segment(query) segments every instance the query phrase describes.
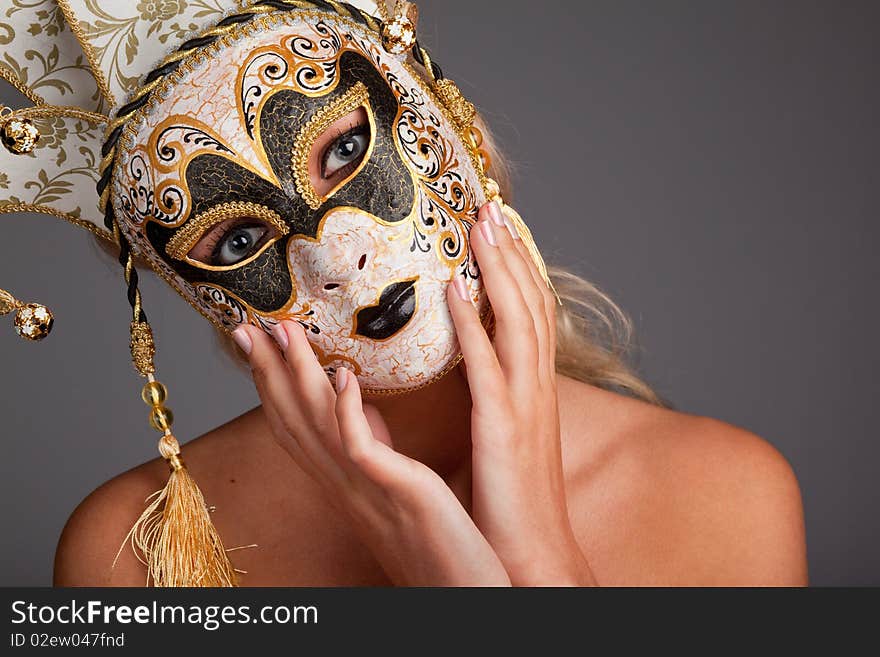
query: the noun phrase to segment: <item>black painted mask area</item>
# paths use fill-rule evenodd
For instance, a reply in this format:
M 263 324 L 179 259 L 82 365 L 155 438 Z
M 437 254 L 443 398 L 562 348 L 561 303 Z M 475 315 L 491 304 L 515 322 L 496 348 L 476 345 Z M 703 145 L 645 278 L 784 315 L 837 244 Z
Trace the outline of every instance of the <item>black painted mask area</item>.
M 340 81 L 333 92 L 315 99 L 290 90 L 279 90 L 266 100 L 259 116 L 260 137 L 269 162 L 280 183 L 279 187 L 227 158 L 211 154 L 198 155 L 189 164 L 184 175 L 191 195 L 191 218 L 222 203 L 244 201 L 259 203 L 277 212 L 290 227 L 290 234 L 273 244 L 256 259 L 236 269 L 224 271 L 205 270 L 166 256 L 164 247 L 178 229 L 168 229 L 154 222 L 147 223 L 146 235 L 159 254 L 188 282 L 213 284 L 223 287 L 260 312 L 271 312 L 285 306 L 293 292 L 287 256 L 287 242 L 292 235 L 316 236 L 320 220 L 332 208 L 342 206 L 357 207 L 388 222 L 401 222 L 409 215 L 415 200 L 416 191 L 411 171 L 402 160 L 394 142 L 395 120 L 399 106 L 391 89 L 373 65 L 360 55 L 346 51 L 339 60 Z M 317 210 L 313 210 L 296 192 L 292 161 L 296 138 L 301 127 L 320 109 L 347 91 L 358 81 L 366 85 L 375 122 L 372 154 L 360 171 Z
M 298 232 L 314 237 L 318 221 L 331 208 L 344 205 L 357 207 L 389 222 L 403 221 L 409 214 L 415 199 L 415 190 L 411 174 L 399 155 L 393 137 L 399 105 L 389 86 L 371 64 L 358 54 L 344 53 L 340 61 L 341 80 L 335 92 L 319 98 L 307 98 L 294 91 L 284 90 L 277 92 L 266 101 L 260 119 L 260 132 L 269 162 L 281 182 L 281 186 L 289 198 L 295 199 L 297 216 L 307 218 Z M 291 157 L 296 136 L 302 126 L 316 110 L 347 91 L 360 80 L 367 88 L 376 123 L 373 152 L 361 171 L 318 210 L 314 212 L 296 193 Z

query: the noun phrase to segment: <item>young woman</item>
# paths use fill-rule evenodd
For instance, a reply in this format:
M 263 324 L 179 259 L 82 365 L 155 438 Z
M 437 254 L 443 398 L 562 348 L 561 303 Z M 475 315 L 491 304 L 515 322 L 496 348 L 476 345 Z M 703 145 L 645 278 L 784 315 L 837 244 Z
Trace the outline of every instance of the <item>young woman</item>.
M 138 110 L 118 147 L 126 150 L 113 177 L 116 218 L 178 290 L 189 290 L 198 308 L 243 313 L 234 334 L 263 404 L 186 445 L 185 461 L 212 510 L 212 517 L 245 586 L 402 585 L 804 585 L 807 579 L 802 511 L 797 481 L 785 459 L 763 439 L 728 424 L 666 409 L 621 362 L 620 344 L 598 337 L 620 323 L 621 313 L 589 284 L 563 271 L 551 271 L 560 306 L 509 213 L 492 200 L 467 215 L 457 207 L 479 184 L 453 132 L 461 113 L 431 110 L 426 84 L 443 99 L 450 90 L 422 52 L 425 81 L 408 83 L 408 68 L 389 60 L 367 28 L 348 19 L 352 8 L 341 14 L 299 18 L 292 9 L 259 32 L 244 32 L 248 21 L 270 20 L 262 15 L 231 20 L 221 30 L 256 40 L 239 51 L 233 37 L 209 58 L 194 59 L 164 92 Z M 56 585 L 143 585 L 148 575 L 132 551 L 118 552 L 147 497 L 167 481 L 168 463 L 158 458 L 106 482 L 79 505 L 62 534 L 56 557 Z M 145 180 L 164 190 L 162 214 L 136 207 Z M 468 226 L 465 243 L 432 241 L 439 217 L 445 225 Z M 329 66 L 287 79 L 285 66 L 314 61 L 324 48 Z M 487 174 L 503 183 L 504 172 L 484 128 Z M 421 220 L 428 247 L 402 240 L 399 227 Z M 230 130 L 217 109 L 238 104 L 247 122 Z M 174 199 L 186 199 L 195 228 L 175 225 Z M 495 316 L 491 327 L 475 304 L 478 283 Z M 397 395 L 379 394 L 380 382 L 411 383 L 430 370 L 420 385 L 401 385 Z M 236 95 L 215 80 L 256 80 Z M 161 141 L 182 124 L 200 138 Z M 383 291 L 373 307 L 344 298 L 353 289 L 366 300 Z M 292 312 L 293 289 L 314 304 Z M 276 60 L 258 77 L 256 53 Z M 351 350 L 349 359 L 328 355 L 329 346 Z M 339 89 L 315 91 L 322 74 Z M 480 278 L 462 263 L 467 253 L 479 266 Z M 218 305 L 208 290 L 232 290 Z M 387 341 L 406 334 L 406 352 Z M 463 360 L 448 359 L 457 340 Z M 287 30 L 279 42 L 270 30 Z
M 402 396 L 363 398 L 355 374 L 340 369 L 334 391 L 297 321 L 283 321 L 273 339 L 255 327 L 240 327 L 234 335 L 252 368 L 262 405 L 188 444 L 186 453 L 227 545 L 258 545 L 234 552 L 244 586 L 392 585 L 803 585 L 807 582 L 803 520 L 798 484 L 786 460 L 762 438 L 723 422 L 673 411 L 633 393 L 649 394 L 617 361 L 586 341 L 585 324 L 565 308 L 586 300 L 587 286 L 570 274 L 555 271 L 554 280 L 568 306 L 560 306 L 495 204 L 486 204 L 470 237 L 498 323 L 493 342 L 457 282 L 450 283 L 447 298 L 465 359 L 457 369 L 430 386 Z M 168 466 L 158 458 L 105 483 L 77 508 L 63 532 L 56 557 L 55 585 L 143 585 L 146 571 L 133 554 L 124 550 L 115 568 L 110 567 L 145 497 L 163 485 Z M 602 388 L 628 386 L 630 395 Z

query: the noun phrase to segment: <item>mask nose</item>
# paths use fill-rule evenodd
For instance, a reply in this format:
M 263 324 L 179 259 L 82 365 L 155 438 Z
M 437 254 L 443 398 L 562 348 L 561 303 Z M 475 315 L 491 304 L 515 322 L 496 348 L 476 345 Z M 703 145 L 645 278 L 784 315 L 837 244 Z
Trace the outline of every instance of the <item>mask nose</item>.
M 346 278 L 346 280 L 351 280 L 356 277 L 356 272 L 364 270 L 369 260 L 369 255 L 363 252 L 357 260 L 356 269 L 351 272 L 351 275 Z M 335 280 L 337 281 L 329 281 L 324 284 L 323 288 L 328 291 L 336 289 L 340 287 L 344 281 Z
M 329 213 L 319 227 L 315 238 L 295 237 L 290 241 L 288 255 L 291 269 L 298 272 L 301 289 L 310 290 L 315 294 L 326 293 L 344 294 L 347 289 L 352 289 L 351 284 L 372 273 L 387 250 L 387 228 L 379 226 L 376 221 L 364 213 L 350 208 L 341 208 Z

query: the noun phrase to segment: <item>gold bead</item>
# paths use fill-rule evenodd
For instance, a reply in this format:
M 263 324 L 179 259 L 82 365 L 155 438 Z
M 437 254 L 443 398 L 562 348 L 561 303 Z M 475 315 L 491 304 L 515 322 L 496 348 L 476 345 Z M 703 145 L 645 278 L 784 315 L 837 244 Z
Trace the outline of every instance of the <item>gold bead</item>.
M 21 307 L 16 311 L 14 319 L 14 324 L 16 332 L 22 337 L 29 340 L 36 341 L 41 340 L 48 336 L 52 328 L 54 321 L 51 311 L 43 305 L 31 303 Z
M 483 171 L 487 171 L 491 166 L 491 159 L 487 152 L 481 149 L 478 152 L 478 153 Z
M 163 406 L 157 406 L 152 408 L 149 417 L 150 426 L 157 430 L 157 431 L 164 432 L 171 428 L 174 419 L 171 410 Z
M 5 148 L 13 154 L 26 154 L 34 150 L 37 144 L 40 134 L 37 128 L 29 119 L 17 118 L 12 118 L 3 123 L 0 132 L 0 140 Z
M 402 54 L 408 51 L 414 46 L 416 40 L 414 27 L 407 19 L 396 19 L 392 21 L 384 24 L 382 32 L 382 43 L 386 51 L 392 54 Z
M 161 406 L 167 398 L 167 390 L 163 384 L 157 381 L 151 381 L 144 385 L 141 394 L 142 400 L 149 406 Z
M 132 360 L 135 367 L 140 374 L 145 377 L 155 372 L 155 368 L 153 362 L 153 358 L 155 354 L 155 346 L 151 328 L 149 324 L 145 322 L 132 322 L 130 325 L 130 345 Z
M 467 135 L 471 145 L 474 149 L 478 149 L 482 145 L 483 141 L 483 136 L 480 130 L 474 126 L 470 126 L 467 131 Z

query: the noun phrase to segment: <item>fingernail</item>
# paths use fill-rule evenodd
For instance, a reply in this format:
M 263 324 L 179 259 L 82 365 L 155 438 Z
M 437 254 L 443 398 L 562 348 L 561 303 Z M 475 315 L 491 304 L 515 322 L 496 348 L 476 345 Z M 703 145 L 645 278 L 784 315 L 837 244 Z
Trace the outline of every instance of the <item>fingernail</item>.
M 342 392 L 345 388 L 348 382 L 348 373 L 347 369 L 343 367 L 339 367 L 336 372 L 336 386 L 337 392 Z
M 463 275 L 458 274 L 454 277 L 453 282 L 455 290 L 460 298 L 464 301 L 469 302 L 471 301 L 467 288 L 465 280 Z
M 509 232 L 514 240 L 520 240 L 521 238 L 518 231 L 512 221 L 505 216 L 505 222 Z
M 480 227 L 484 237 L 491 246 L 497 247 L 497 243 L 493 229 L 491 223 L 487 221 L 480 222 Z
M 289 337 L 285 328 L 282 322 L 278 322 L 272 329 L 273 336 L 282 349 L 287 349 L 289 344 Z
M 505 225 L 504 217 L 501 208 L 497 201 L 493 201 L 489 203 L 488 212 L 491 219 L 496 225 L 501 226 Z
M 243 327 L 239 327 L 233 331 L 232 336 L 234 340 L 246 355 L 250 355 L 253 345 L 252 340 Z

